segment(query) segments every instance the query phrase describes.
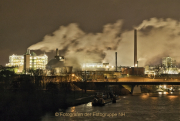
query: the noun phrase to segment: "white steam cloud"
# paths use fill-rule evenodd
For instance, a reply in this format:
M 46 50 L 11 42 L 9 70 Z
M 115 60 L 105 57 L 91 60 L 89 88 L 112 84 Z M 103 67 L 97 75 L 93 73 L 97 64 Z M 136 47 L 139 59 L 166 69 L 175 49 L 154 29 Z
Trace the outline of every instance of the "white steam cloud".
M 120 20 L 113 24 L 108 24 L 103 27 L 103 32 L 101 33 L 86 33 L 81 30 L 76 23 L 72 23 L 67 26 L 62 26 L 51 35 L 47 35 L 45 36 L 43 41 L 40 42 L 29 47 L 30 50 L 36 50 L 40 49 L 44 51 L 49 51 L 54 50 L 57 48 L 63 52 L 64 52 L 65 56 L 67 59 L 66 63 L 72 63 L 73 65 L 75 59 L 80 64 L 84 62 L 102 62 L 102 61 L 105 57 L 104 49 L 105 50 L 116 50 L 119 44 L 120 40 L 120 35 L 122 23 L 122 20 Z M 70 61 L 73 60 L 73 62 Z
M 72 23 L 67 26 L 62 26 L 51 35 L 46 35 L 42 41 L 29 47 L 32 50 L 36 50 L 40 49 L 44 51 L 51 51 L 57 48 L 63 52 L 64 52 L 66 58 L 73 61 L 69 61 L 70 64 L 74 62 L 75 59 L 77 63 L 88 62 L 108 62 L 113 65 L 115 64 L 115 52 L 119 53 L 118 54 L 118 65 L 127 66 L 133 66 L 134 50 L 134 30 L 122 31 L 121 28 L 123 23 L 122 20 L 118 20 L 115 24 L 108 24 L 103 27 L 103 31 L 100 33 L 86 33 L 79 28 L 77 24 Z M 137 36 L 138 56 L 139 66 L 143 66 L 146 64 L 161 64 L 161 57 L 167 56 L 174 57 L 179 63 L 180 59 L 179 53 L 180 51 L 180 22 L 176 20 L 168 18 L 164 19 L 151 18 L 150 20 L 144 20 L 141 24 L 136 27 L 137 31 Z

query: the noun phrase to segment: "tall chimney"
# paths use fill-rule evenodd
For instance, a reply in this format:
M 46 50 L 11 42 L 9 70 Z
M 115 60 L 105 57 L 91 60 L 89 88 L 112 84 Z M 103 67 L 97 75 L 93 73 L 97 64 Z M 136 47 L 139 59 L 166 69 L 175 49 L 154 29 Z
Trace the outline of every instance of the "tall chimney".
M 135 28 L 134 33 L 134 67 L 137 67 L 137 30 Z
M 25 54 L 30 54 L 30 49 L 27 49 L 27 53 Z
M 57 47 L 56 50 L 56 56 L 59 56 L 59 52 Z
M 115 58 L 116 70 L 117 72 L 117 52 L 115 52 Z

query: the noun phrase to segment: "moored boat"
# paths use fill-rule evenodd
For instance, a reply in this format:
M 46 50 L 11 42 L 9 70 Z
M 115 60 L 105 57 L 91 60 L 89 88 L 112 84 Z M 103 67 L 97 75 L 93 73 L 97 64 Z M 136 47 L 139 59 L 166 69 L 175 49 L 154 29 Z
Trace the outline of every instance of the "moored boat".
M 92 101 L 92 105 L 95 106 L 102 106 L 106 104 L 107 103 L 111 103 L 109 102 L 116 103 L 116 98 L 117 100 L 116 96 L 111 93 L 105 93 L 97 92 L 95 95 L 95 97 Z

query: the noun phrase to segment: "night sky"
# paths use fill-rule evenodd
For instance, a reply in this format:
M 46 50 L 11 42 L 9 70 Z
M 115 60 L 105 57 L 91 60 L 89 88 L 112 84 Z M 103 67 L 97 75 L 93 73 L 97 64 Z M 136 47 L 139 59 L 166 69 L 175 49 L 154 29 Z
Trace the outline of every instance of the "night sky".
M 109 23 L 114 23 L 118 20 L 123 20 L 123 23 L 121 33 L 133 30 L 135 26 L 139 26 L 144 20 L 149 20 L 152 18 L 160 18 L 164 19 L 170 18 L 175 21 L 179 22 L 180 14 L 180 1 L 178 0 L 121 0 L 64 0 L 0 0 L 0 65 L 5 65 L 9 60 L 9 55 L 16 54 L 21 55 L 25 53 L 28 47 L 41 41 L 42 41 L 45 35 L 50 35 L 61 26 L 67 26 L 71 23 L 77 23 L 83 32 L 88 33 L 97 33 L 102 32 L 103 26 Z M 49 56 L 49 60 L 53 58 L 55 49 L 54 47 L 54 51 L 46 52 Z M 44 53 L 44 51 L 37 50 L 35 51 L 38 55 Z M 146 32 L 149 28 L 143 31 L 145 36 Z M 154 46 L 157 46 L 156 42 Z M 171 47 L 173 48 L 173 44 Z

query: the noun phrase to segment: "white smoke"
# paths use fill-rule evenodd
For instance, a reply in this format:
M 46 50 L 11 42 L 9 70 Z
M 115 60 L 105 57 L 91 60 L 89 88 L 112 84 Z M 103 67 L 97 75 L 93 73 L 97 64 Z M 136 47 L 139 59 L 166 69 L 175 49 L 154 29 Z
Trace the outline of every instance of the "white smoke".
M 104 26 L 103 31 L 102 33 L 86 33 L 81 30 L 76 23 L 72 23 L 67 26 L 62 26 L 51 35 L 46 35 L 42 41 L 29 47 L 30 50 L 36 50 L 40 49 L 47 52 L 48 51 L 54 50 L 57 48 L 65 53 L 65 57 L 70 60 L 75 60 L 71 58 L 76 58 L 78 63 L 89 62 L 100 62 L 104 59 L 105 55 L 104 50 L 116 50 L 120 41 L 120 32 L 122 24 L 122 20 L 118 20 L 116 23 L 112 24 L 108 24 Z
M 121 28 L 123 23 L 122 20 L 118 20 L 115 24 L 109 24 L 105 25 L 101 33 L 86 33 L 79 28 L 77 24 L 73 23 L 66 26 L 62 26 L 51 35 L 46 35 L 42 41 L 29 47 L 32 50 L 36 50 L 40 49 L 46 51 L 51 51 L 57 48 L 65 52 L 65 57 L 73 60 L 76 59 L 79 64 L 83 62 L 95 62 L 99 61 L 104 62 L 108 62 L 113 65 L 115 64 L 115 52 L 119 53 L 118 54 L 118 65 L 127 66 L 133 66 L 134 56 L 134 29 L 126 31 L 122 31 Z M 150 20 L 144 20 L 141 24 L 136 27 L 137 31 L 137 46 L 138 62 L 139 66 L 143 66 L 146 64 L 161 64 L 161 58 L 165 56 L 169 56 L 173 57 L 178 61 L 180 61 L 180 57 L 178 52 L 180 51 L 180 22 L 176 20 L 168 18 L 164 19 L 151 18 Z
M 143 66 L 147 64 L 152 64 L 154 65 L 161 64 L 161 61 L 162 57 L 166 57 L 168 56 L 173 57 L 178 61 L 176 62 L 180 62 L 180 54 L 179 56 L 180 47 L 179 49 L 180 43 L 180 22 L 176 20 L 170 19 L 171 18 L 163 19 L 152 18 L 149 20 L 145 20 L 138 26 L 134 29 L 138 29 L 137 34 L 137 47 L 138 61 L 139 66 Z M 117 49 L 119 62 L 118 60 L 119 65 L 126 65 L 133 66 L 134 60 L 133 61 L 134 55 L 134 44 L 134 30 L 129 30 L 131 31 L 124 31 L 121 36 L 122 38 Z M 112 53 L 109 52 L 106 57 Z M 106 58 L 110 61 L 112 59 L 108 58 Z

